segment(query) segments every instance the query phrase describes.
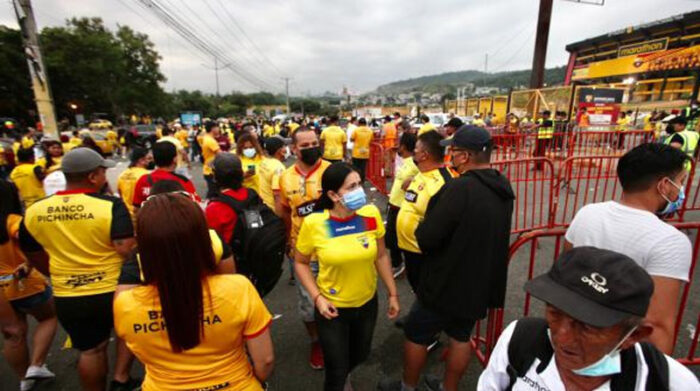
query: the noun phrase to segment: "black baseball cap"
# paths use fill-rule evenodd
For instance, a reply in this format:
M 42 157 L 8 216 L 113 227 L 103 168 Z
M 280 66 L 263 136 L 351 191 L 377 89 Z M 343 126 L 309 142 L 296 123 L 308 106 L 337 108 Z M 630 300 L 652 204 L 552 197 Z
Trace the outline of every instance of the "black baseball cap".
M 672 124 L 683 124 L 683 125 L 687 124 L 688 121 L 686 117 L 684 116 L 678 115 L 670 120 L 669 123 Z
M 445 126 L 449 126 L 454 128 L 457 129 L 458 129 L 465 124 L 463 122 L 460 118 L 457 117 L 453 117 L 447 122 Z
M 227 152 L 222 152 L 217 154 L 212 164 L 213 172 L 215 177 L 223 178 L 227 177 L 231 175 L 237 175 L 242 176 L 242 164 L 240 158 L 234 154 Z
M 653 281 L 647 272 L 633 260 L 627 256 L 613 251 L 600 249 L 593 247 L 577 247 L 561 255 L 548 272 L 525 283 L 525 290 L 533 296 L 557 308 L 583 323 L 598 327 L 611 327 L 632 316 L 645 317 L 654 288 Z
M 268 154 L 272 155 L 288 143 L 282 137 L 276 136 L 265 138 L 264 147 Z
M 452 146 L 460 148 L 463 148 L 474 151 L 482 151 L 491 145 L 491 136 L 489 132 L 483 128 L 473 125 L 462 125 L 454 134 L 452 138 L 445 139 L 439 142 L 441 146 Z

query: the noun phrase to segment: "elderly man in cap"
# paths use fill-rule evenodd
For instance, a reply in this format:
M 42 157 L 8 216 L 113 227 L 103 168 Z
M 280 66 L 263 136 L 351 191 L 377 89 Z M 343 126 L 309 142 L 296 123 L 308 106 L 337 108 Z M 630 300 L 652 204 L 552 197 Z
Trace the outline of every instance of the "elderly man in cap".
M 427 354 L 427 347 L 437 333 L 445 331 L 449 339 L 444 380 L 426 375 L 426 384 L 430 390 L 456 391 L 460 380 L 467 368 L 471 353 L 470 336 L 476 321 L 485 317 L 488 308 L 503 307 L 506 286 L 508 250 L 514 195 L 509 181 L 490 166 L 492 143 L 491 136 L 484 128 L 464 124 L 455 134 L 453 138 L 441 141 L 441 145 L 450 147 L 451 163 L 461 176 L 445 184 L 438 201 L 428 209 L 424 220 L 416 230 L 417 241 L 424 254 L 417 296 L 404 327 L 406 339 L 404 346 L 404 369 L 402 382 L 382 382 L 379 389 L 411 391 L 416 388 Z
M 477 390 L 580 390 L 584 391 L 603 390 L 699 390 L 700 386 L 697 379 L 689 370 L 648 343 L 638 342 L 652 332 L 652 326 L 644 320 L 654 288 L 651 276 L 632 259 L 622 254 L 593 247 L 578 247 L 562 255 L 547 273 L 527 282 L 524 289 L 533 296 L 545 302 L 545 319 L 528 318 L 513 322 L 502 333 L 485 370 L 480 377 Z
M 26 210 L 26 214 L 19 231 L 19 242 L 31 265 L 46 275 L 50 274 L 58 320 L 71 338 L 73 347 L 80 351 L 77 368 L 83 390 L 105 390 L 108 370 L 107 361 L 107 347 L 113 325 L 112 300 L 123 261 L 135 245 L 133 226 L 128 210 L 120 198 L 98 194 L 107 181 L 106 169 L 115 166 L 114 161 L 104 159 L 99 153 L 87 148 L 75 148 L 62 158 L 62 170 L 66 178 L 66 189 L 36 202 Z M 131 389 L 139 385 L 128 376 L 128 362 L 122 361 L 115 371 L 112 389 Z M 118 345 L 118 356 L 124 356 L 125 345 Z

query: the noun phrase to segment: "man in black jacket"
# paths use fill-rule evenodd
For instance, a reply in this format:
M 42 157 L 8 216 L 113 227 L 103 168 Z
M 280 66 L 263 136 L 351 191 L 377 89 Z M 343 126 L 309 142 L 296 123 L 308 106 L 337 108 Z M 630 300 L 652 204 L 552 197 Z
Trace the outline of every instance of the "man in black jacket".
M 503 307 L 506 287 L 508 250 L 514 195 L 509 181 L 489 165 L 492 145 L 490 134 L 482 128 L 465 124 L 458 130 L 452 139 L 444 140 L 443 145 L 451 147 L 452 164 L 461 176 L 448 183 L 441 191 L 441 195 L 433 205 L 429 205 L 425 219 L 415 232 L 421 250 L 426 254 L 416 301 L 411 309 L 405 326 L 404 363 L 403 382 L 381 384 L 379 389 L 410 391 L 416 387 L 427 356 L 426 346 L 436 333 L 443 331 L 450 337 L 444 381 L 426 376 L 427 386 L 432 390 L 455 391 L 461 378 L 467 367 L 471 353 L 469 338 L 476 321 L 485 317 L 488 308 Z

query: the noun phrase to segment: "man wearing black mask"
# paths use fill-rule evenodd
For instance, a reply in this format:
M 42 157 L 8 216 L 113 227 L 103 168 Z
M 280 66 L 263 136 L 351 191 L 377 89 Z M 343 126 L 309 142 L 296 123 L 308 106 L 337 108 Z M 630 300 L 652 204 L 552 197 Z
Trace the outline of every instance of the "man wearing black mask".
M 304 217 L 313 212 L 316 201 L 322 193 L 321 180 L 323 174 L 331 163 L 321 159 L 322 153 L 318 137 L 312 128 L 300 127 L 292 136 L 292 151 L 296 157 L 296 163 L 284 171 L 280 176 L 278 204 L 275 209 L 282 212 L 282 217 L 288 228 L 288 241 L 290 249 L 294 249 L 297 236 Z M 299 308 L 301 315 L 312 341 L 310 360 L 311 367 L 315 369 L 322 369 L 324 365 L 322 352 L 318 340 L 318 335 L 314 318 L 314 304 L 312 299 L 300 283 L 298 284 L 299 302 Z M 311 268 L 315 276 L 318 272 L 318 263 L 312 259 Z

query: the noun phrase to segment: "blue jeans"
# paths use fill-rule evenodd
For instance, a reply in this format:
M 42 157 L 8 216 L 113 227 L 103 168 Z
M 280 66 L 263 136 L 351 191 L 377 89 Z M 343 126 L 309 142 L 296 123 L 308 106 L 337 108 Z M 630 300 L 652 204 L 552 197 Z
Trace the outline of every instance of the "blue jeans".
M 367 359 L 369 355 L 378 311 L 378 302 L 376 294 L 372 299 L 360 307 L 352 308 L 337 308 L 338 316 L 330 320 L 322 316 L 319 312 L 315 310 L 315 316 L 318 327 L 318 331 L 324 356 L 325 372 L 324 391 L 342 391 L 348 375 L 355 367 Z

